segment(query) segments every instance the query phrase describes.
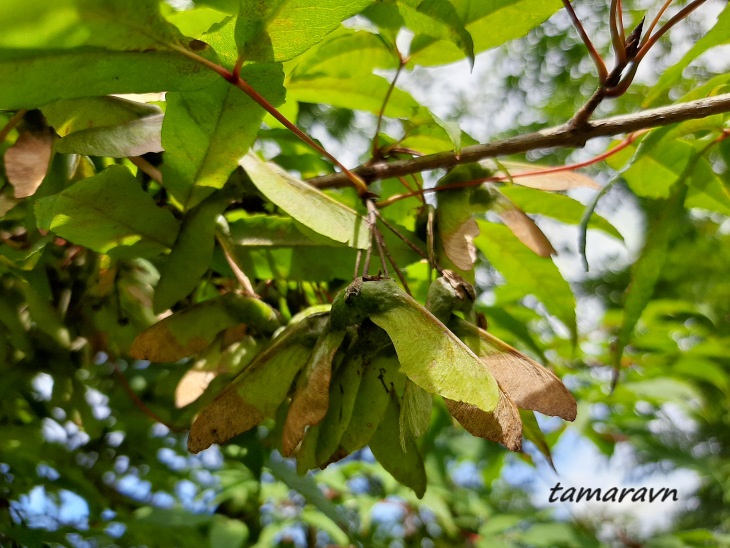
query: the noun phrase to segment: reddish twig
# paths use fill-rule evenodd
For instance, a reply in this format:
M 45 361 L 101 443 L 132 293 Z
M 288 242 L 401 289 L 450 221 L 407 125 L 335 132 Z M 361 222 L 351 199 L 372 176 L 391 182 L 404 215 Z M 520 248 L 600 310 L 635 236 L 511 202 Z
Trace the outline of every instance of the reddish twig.
M 603 84 L 608 77 L 608 71 L 604 61 L 593 45 L 584 28 L 573 8 L 569 0 L 563 0 L 564 5 L 574 26 L 578 32 L 597 68 L 599 76 L 599 81 Z
M 590 159 L 581 162 L 559 166 L 550 167 L 533 171 L 514 174 L 507 173 L 503 175 L 497 175 L 429 188 L 393 196 L 376 204 L 381 209 L 401 200 L 420 194 L 424 194 L 430 192 L 436 192 L 461 188 L 467 188 L 489 182 L 503 182 L 507 181 L 511 182 L 515 179 L 545 175 L 569 171 L 574 171 L 597 163 L 610 157 L 628 146 L 648 130 L 641 131 L 632 133 L 616 146 Z
M 636 56 L 635 62 L 638 63 L 648 52 L 655 43 L 667 32 L 680 21 L 688 16 L 693 11 L 702 5 L 707 0 L 695 0 L 682 9 L 663 25 L 659 29 L 656 33 L 642 42 L 641 47 Z

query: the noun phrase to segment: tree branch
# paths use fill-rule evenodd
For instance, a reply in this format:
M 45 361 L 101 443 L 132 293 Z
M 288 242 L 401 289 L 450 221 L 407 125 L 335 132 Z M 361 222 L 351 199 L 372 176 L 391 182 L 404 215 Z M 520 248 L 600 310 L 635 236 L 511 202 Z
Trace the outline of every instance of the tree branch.
M 677 104 L 625 115 L 590 121 L 578 128 L 571 128 L 568 123 L 536 132 L 513 137 L 491 143 L 463 147 L 459 153 L 443 152 L 406 160 L 388 162 L 382 161 L 362 165 L 350 171 L 369 182 L 463 164 L 473 163 L 483 159 L 525 152 L 532 150 L 559 147 L 583 147 L 588 140 L 598 137 L 611 136 L 668 125 L 688 120 L 704 118 L 711 115 L 730 111 L 730 93 L 703 99 Z M 349 180 L 343 172 L 309 179 L 309 183 L 319 188 L 334 188 L 349 185 Z

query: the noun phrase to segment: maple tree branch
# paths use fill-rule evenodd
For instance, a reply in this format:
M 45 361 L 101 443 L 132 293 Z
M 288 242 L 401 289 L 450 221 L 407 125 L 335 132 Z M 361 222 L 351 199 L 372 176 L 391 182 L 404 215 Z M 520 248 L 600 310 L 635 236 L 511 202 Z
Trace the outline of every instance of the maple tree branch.
M 450 168 L 457 165 L 473 163 L 484 159 L 526 152 L 533 150 L 560 147 L 583 147 L 588 140 L 600 137 L 611 136 L 668 125 L 694 119 L 699 119 L 719 113 L 730 112 L 730 93 L 644 111 L 636 113 L 589 121 L 577 128 L 572 127 L 567 123 L 558 126 L 489 143 L 465 147 L 457 154 L 452 151 L 447 151 L 405 160 L 375 162 L 359 166 L 351 171 L 368 182 L 407 175 L 437 169 Z M 351 184 L 344 173 L 336 173 L 309 179 L 307 182 L 319 188 L 337 188 Z

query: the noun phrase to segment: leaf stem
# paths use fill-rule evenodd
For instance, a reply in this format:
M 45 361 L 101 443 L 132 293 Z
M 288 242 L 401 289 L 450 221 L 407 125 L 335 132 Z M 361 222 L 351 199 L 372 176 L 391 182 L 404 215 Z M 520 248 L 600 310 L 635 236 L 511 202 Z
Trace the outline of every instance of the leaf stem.
M 639 62 L 648 52 L 655 43 L 668 31 L 679 22 L 688 16 L 693 11 L 702 5 L 707 0 L 695 0 L 682 9 L 657 30 L 657 32 L 643 42 L 636 56 L 635 62 Z
M 397 237 L 407 245 L 414 251 L 423 258 L 427 259 L 428 258 L 426 253 L 422 251 L 419 247 L 403 235 L 381 215 L 379 211 L 375 208 L 375 213 L 379 220 Z
M 133 157 L 128 157 L 128 160 L 146 174 L 153 180 L 158 183 L 162 184 L 162 179 L 163 179 L 161 171 L 156 167 L 154 166 L 142 156 L 135 156 Z
M 20 110 L 16 112 L 0 130 L 0 143 L 3 143 L 7 137 L 7 136 L 20 122 L 24 116 L 27 112 L 27 110 Z
M 250 280 L 239 265 L 234 253 L 233 246 L 229 234 L 225 233 L 219 225 L 215 232 L 215 237 L 223 251 L 224 255 L 229 266 L 233 272 L 237 280 L 242 288 L 245 295 L 256 298 L 259 298 Z
M 597 51 L 592 43 L 571 4 L 570 0 L 563 0 L 563 3 L 574 26 L 578 32 L 596 66 L 598 73 L 600 84 L 604 84 L 608 77 L 608 71 L 605 63 L 601 56 Z
M 673 0 L 666 0 L 650 24 L 647 30 L 645 35 L 642 40 L 641 44 L 644 45 L 651 35 L 654 29 L 659 22 L 662 16 Z
M 616 65 L 618 65 L 626 62 L 625 40 L 625 36 L 623 28 L 622 16 L 622 12 L 619 0 L 611 0 L 609 15 L 610 28 L 612 43 L 616 59 Z
M 380 132 L 385 110 L 394 89 L 399 76 L 403 68 L 407 62 L 407 58 L 405 60 L 397 49 L 396 52 L 399 58 L 399 65 L 386 93 L 379 111 L 374 135 L 372 145 L 372 157 L 379 159 L 381 158 L 379 148 L 379 134 Z

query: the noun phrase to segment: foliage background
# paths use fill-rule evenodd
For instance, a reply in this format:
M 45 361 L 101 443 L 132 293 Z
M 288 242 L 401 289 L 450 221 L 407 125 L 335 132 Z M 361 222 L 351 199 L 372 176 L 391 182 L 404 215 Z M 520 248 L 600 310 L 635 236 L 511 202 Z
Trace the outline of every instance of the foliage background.
M 290 224 L 275 200 L 251 190 L 231 208 L 226 200 L 194 218 L 192 208 L 225 184 L 236 185 L 235 161 L 251 147 L 304 179 L 333 171 L 332 165 L 310 150 L 239 91 L 198 64 L 159 43 L 196 45 L 180 35 L 210 43 L 225 66 L 232 67 L 251 27 L 236 25 L 237 1 L 209 0 L 182 12 L 154 2 L 63 1 L 51 8 L 39 0 L 0 5 L 0 125 L 11 128 L 0 147 L 6 162 L 0 189 L 0 341 L 0 541 L 5 545 L 235 546 L 300 544 L 554 546 L 628 545 L 677 546 L 720 545 L 730 536 L 728 434 L 730 284 L 728 169 L 728 141 L 703 149 L 727 129 L 727 114 L 650 132 L 641 150 L 627 149 L 586 171 L 602 183 L 622 175 L 597 208 L 634 248 L 591 229 L 588 240 L 589 273 L 580 273 L 575 228 L 584 209 L 557 194 L 510 185 L 503 192 L 541 224 L 560 253 L 555 262 L 532 255 L 489 213 L 482 225 L 475 279 L 491 332 L 555 368 L 580 403 L 577 422 L 541 421 L 548 449 L 578 433 L 607 457 L 628 446 L 636 475 L 680 469 L 698 473 L 697 493 L 682 493 L 683 510 L 666 531 L 646 533 L 636 524 L 598 513 L 563 519 L 530 496 L 530 486 L 512 482 L 522 463 L 538 466 L 527 477 L 556 481 L 535 445 L 516 455 L 455 428 L 440 407 L 422 444 L 430 484 L 423 501 L 387 474 L 366 451 L 316 474 L 300 477 L 272 448 L 271 423 L 194 457 L 186 451 L 184 433 L 173 432 L 141 411 L 139 402 L 166 424 L 185 429 L 203 402 L 176 408 L 176 386 L 193 364 L 220 364 L 213 350 L 174 364 L 131 360 L 128 345 L 164 309 L 180 310 L 236 283 L 213 233 L 215 219 L 225 206 L 238 259 L 266 301 L 286 318 L 336 292 L 350 279 L 356 253 Z M 273 50 L 249 44 L 244 72 L 249 82 L 347 165 L 368 160 L 377 117 L 398 62 L 391 48 L 401 24 L 409 29 L 424 52 L 411 58 L 396 88 L 387 103 L 380 141 L 430 153 L 465 145 L 485 141 L 567 121 L 597 86 L 592 67 L 559 2 L 503 1 L 472 6 L 489 24 L 486 31 L 446 19 L 419 19 L 410 2 L 350 2 L 328 22 L 333 35 L 312 33 L 310 2 L 289 0 L 271 14 L 241 12 L 241 22 L 268 18 Z M 604 102 L 598 114 L 618 113 L 721 93 L 730 79 L 720 45 L 730 40 L 730 16 L 724 2 L 708 2 L 654 47 L 649 66 L 621 99 Z M 24 193 L 8 181 L 8 154 L 24 133 L 48 144 L 47 123 L 55 132 L 54 151 L 35 188 Z M 92 197 L 102 214 L 79 210 L 67 220 L 59 194 L 117 163 L 127 170 Z M 610 391 L 615 337 L 630 323 L 625 312 L 630 287 L 642 287 L 636 327 L 621 360 L 621 381 Z M 605 3 L 581 3 L 575 7 L 598 48 L 610 59 Z M 559 149 L 510 159 L 558 165 L 605 151 L 611 144 L 602 139 L 581 151 Z M 271 214 L 308 246 L 289 244 L 265 250 L 245 238 L 274 228 Z M 393 238 L 392 246 L 415 294 L 423 301 L 428 272 Z M 383 214 L 406 230 L 417 232 L 414 197 L 384 209 Z M 132 106 L 101 98 L 108 93 L 169 91 Z M 627 29 L 657 5 L 625 2 Z M 478 54 L 472 76 L 466 60 L 455 66 L 431 68 L 471 54 L 465 27 Z M 403 191 L 396 180 L 373 184 L 383 198 Z M 138 157 L 162 170 L 164 189 L 139 164 Z M 350 188 L 328 192 L 353 207 L 360 207 Z M 300 34 L 278 34 L 281 20 L 299 24 Z M 690 193 L 686 200 L 671 199 L 673 182 Z M 585 202 L 595 194 L 580 188 L 566 194 Z M 45 144 L 29 148 L 33 162 L 41 162 Z M 30 109 L 20 126 L 10 122 L 19 109 Z M 187 244 L 177 235 L 180 226 L 192 226 Z M 369 12 L 340 28 L 340 22 L 367 8 Z M 487 19 L 497 6 L 504 19 Z M 439 111 L 439 121 L 419 101 Z

